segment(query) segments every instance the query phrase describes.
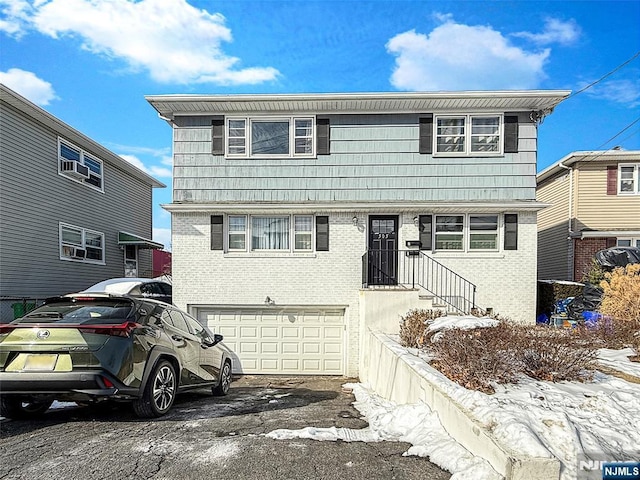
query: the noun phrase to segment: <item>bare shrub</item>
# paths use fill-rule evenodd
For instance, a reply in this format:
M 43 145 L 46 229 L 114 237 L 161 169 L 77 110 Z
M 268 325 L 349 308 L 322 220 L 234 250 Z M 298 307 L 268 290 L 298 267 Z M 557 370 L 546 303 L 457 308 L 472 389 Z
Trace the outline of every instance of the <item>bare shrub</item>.
M 408 312 L 407 315 L 402 317 L 400 323 L 400 341 L 401 345 L 411 348 L 419 348 L 423 346 L 426 340 L 426 337 L 428 324 L 437 318 L 445 315 L 445 311 L 437 310 L 413 309 Z
M 611 272 L 606 273 L 604 279 L 600 284 L 604 291 L 604 294 L 600 310 L 604 314 L 620 320 L 631 321 L 640 325 L 640 264 L 630 264 L 623 268 L 621 267 L 616 268 Z
M 568 380 L 583 380 L 589 378 L 590 372 L 594 367 L 596 349 L 583 342 L 576 342 L 576 336 L 570 331 L 518 325 L 508 322 L 501 322 L 498 326 L 465 331 L 455 329 L 446 331 L 435 341 L 427 346 L 435 359 L 432 364 L 449 378 L 465 387 L 489 393 L 494 392 L 493 383 L 515 383 L 522 374 L 539 380 L 557 381 Z

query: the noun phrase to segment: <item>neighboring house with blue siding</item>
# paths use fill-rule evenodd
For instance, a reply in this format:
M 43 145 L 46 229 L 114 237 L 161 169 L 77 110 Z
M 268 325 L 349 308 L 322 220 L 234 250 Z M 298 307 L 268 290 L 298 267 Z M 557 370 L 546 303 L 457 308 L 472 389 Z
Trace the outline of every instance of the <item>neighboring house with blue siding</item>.
M 150 240 L 152 233 L 152 189 L 166 186 L 5 86 L 0 85 L 0 298 L 2 321 L 7 321 L 36 300 L 80 290 L 100 281 L 112 277 L 151 275 L 151 249 L 163 246 Z
M 173 203 L 164 206 L 172 215 L 173 299 L 221 334 L 237 355 L 236 370 L 248 373 L 285 373 L 358 375 L 363 329 L 371 326 L 397 332 L 399 315 L 413 308 L 438 307 L 465 314 L 478 307 L 524 322 L 534 322 L 536 298 L 536 214 L 543 206 L 535 200 L 537 123 L 568 95 L 568 91 L 513 91 L 505 92 L 374 93 L 263 95 L 152 95 L 146 99 L 172 127 L 174 159 Z

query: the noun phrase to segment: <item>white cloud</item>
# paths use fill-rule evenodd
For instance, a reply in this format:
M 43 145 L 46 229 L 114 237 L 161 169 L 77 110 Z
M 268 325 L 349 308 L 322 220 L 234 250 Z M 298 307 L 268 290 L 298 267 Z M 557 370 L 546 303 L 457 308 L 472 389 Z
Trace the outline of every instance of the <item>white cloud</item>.
M 254 84 L 276 79 L 280 74 L 274 67 L 258 67 L 240 68 L 240 59 L 226 55 L 221 48 L 221 43 L 232 41 L 231 31 L 225 24 L 225 19 L 222 15 L 193 7 L 183 0 L 32 0 L 29 12 L 26 8 L 18 9 L 12 18 L 13 22 L 25 24 L 41 33 L 54 38 L 71 37 L 81 39 L 83 49 L 113 59 L 123 59 L 133 70 L 146 70 L 156 82 L 185 84 L 194 83 L 213 83 L 225 85 Z
M 447 90 L 524 89 L 536 88 L 545 77 L 543 67 L 550 54 L 549 48 L 536 52 L 530 52 L 511 44 L 503 34 L 487 26 L 469 26 L 455 22 L 450 15 L 440 15 L 439 19 L 445 22 L 426 35 L 413 30 L 402 33 L 390 39 L 386 46 L 388 52 L 396 56 L 396 65 L 390 81 L 397 89 L 430 91 Z
M 2 18 L 0 18 L 0 31 L 14 38 L 21 38 L 25 32 L 25 23 L 31 9 L 30 3 L 26 0 L 0 0 L 0 14 L 2 14 Z
M 139 169 L 155 177 L 168 178 L 172 178 L 172 173 L 171 169 L 154 165 L 147 167 L 139 158 L 134 155 L 128 154 L 119 154 L 119 156 L 125 160 Z
M 171 228 L 152 228 L 152 240 L 163 244 L 166 251 L 171 251 Z
M 16 68 L 12 68 L 5 72 L 0 72 L 0 82 L 21 95 L 38 105 L 43 106 L 47 105 L 53 100 L 58 98 L 55 94 L 53 87 L 50 83 L 38 77 L 34 73 Z
M 553 18 L 547 18 L 545 21 L 545 27 L 542 33 L 519 32 L 512 35 L 533 41 L 538 44 L 545 45 L 556 43 L 564 45 L 569 45 L 575 43 L 581 35 L 581 30 L 574 20 L 570 20 L 566 22 Z
M 584 92 L 596 98 L 600 98 L 624 105 L 630 108 L 634 108 L 640 106 L 640 81 L 637 77 L 633 80 L 627 79 L 606 81 L 598 84 Z

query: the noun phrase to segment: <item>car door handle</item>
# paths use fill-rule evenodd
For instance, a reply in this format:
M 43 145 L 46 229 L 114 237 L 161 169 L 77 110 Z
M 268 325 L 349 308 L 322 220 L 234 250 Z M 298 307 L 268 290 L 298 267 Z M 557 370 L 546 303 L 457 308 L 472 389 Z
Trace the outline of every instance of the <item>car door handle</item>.
M 172 335 L 171 338 L 175 341 L 184 341 L 184 337 L 177 335 Z

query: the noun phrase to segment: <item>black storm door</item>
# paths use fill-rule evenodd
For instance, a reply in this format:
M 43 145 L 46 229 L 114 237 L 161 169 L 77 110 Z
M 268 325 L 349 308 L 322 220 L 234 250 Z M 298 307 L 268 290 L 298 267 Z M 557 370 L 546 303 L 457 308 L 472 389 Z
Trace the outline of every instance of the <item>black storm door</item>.
M 397 285 L 398 255 L 397 237 L 398 221 L 398 216 L 369 216 L 369 234 L 368 277 L 368 285 Z

